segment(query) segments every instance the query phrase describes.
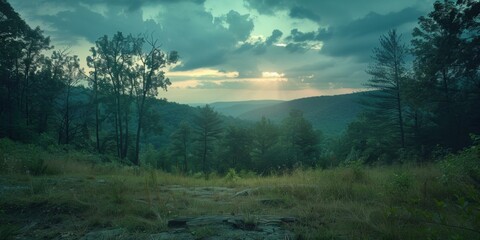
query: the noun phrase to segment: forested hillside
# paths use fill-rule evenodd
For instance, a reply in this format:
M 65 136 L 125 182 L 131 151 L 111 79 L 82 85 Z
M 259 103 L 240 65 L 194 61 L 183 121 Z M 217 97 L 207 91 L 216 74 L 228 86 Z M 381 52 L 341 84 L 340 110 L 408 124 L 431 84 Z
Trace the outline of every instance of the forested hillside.
M 305 98 L 282 102 L 271 106 L 261 107 L 245 112 L 239 115 L 238 118 L 248 120 L 254 121 L 259 119 L 263 116 L 270 119 L 275 122 L 279 122 L 287 116 L 290 111 L 296 109 L 303 112 L 306 119 L 311 122 L 314 128 L 319 130 L 328 136 L 340 136 L 345 130 L 349 123 L 353 121 L 362 110 L 361 102 L 366 100 L 366 93 L 353 93 L 355 94 L 350 94 L 331 96 L 325 96 Z
M 252 100 L 251 101 L 247 101 L 225 102 L 215 102 L 208 105 L 212 106 L 217 111 L 222 114 L 229 116 L 238 117 L 244 113 L 260 108 L 262 108 L 275 105 L 284 101 L 274 100 Z

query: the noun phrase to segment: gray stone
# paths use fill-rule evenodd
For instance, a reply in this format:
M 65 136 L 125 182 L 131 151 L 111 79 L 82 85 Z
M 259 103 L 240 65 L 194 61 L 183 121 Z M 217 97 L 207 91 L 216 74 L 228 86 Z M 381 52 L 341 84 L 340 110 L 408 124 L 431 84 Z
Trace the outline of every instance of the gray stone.
M 293 234 L 282 226 L 287 223 L 291 223 L 297 220 L 292 217 L 282 217 L 266 215 L 254 216 L 222 216 L 214 216 L 188 217 L 173 219 L 168 222 L 168 226 L 172 228 L 170 232 L 157 235 L 155 239 L 210 239 L 222 240 L 229 239 L 293 239 Z
M 97 231 L 88 233 L 80 239 L 83 240 L 112 240 L 119 239 L 126 236 L 127 235 L 127 231 L 125 229 L 121 228 L 116 228 L 118 229 L 113 229 Z

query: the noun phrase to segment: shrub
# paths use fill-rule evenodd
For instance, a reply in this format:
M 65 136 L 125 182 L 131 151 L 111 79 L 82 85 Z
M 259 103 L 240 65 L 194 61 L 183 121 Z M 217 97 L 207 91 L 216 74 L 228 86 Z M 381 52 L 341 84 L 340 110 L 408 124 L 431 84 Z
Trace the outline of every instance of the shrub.
M 385 186 L 387 194 L 391 197 L 393 201 L 394 200 L 408 199 L 404 197 L 406 197 L 412 188 L 413 186 L 413 179 L 411 175 L 410 176 L 407 172 L 401 171 L 403 172 L 398 172 L 393 174 L 390 178 L 388 178 Z
M 441 181 L 445 184 L 468 184 L 476 186 L 480 186 L 480 143 L 475 140 L 479 137 L 472 134 L 472 140 L 474 141 L 474 145 L 470 147 L 455 155 L 451 154 L 446 157 L 441 161 L 439 163 L 442 172 Z
M 237 182 L 240 178 L 238 174 L 236 173 L 235 169 L 230 168 L 227 173 L 225 177 L 225 181 L 229 183 L 233 183 Z
M 362 183 L 366 182 L 367 178 L 367 176 L 364 170 L 364 162 L 361 160 L 353 160 L 346 162 L 342 165 L 347 169 L 347 173 L 344 177 L 346 181 L 347 180 L 353 182 Z

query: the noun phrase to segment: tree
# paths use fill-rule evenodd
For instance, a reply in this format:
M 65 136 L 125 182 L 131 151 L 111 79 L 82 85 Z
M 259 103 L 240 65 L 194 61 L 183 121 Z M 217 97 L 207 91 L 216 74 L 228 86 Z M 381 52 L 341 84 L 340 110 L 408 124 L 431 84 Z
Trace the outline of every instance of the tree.
M 106 36 L 99 39 L 96 43 L 96 48 L 91 49 L 92 55 L 87 60 L 89 64 L 94 70 L 91 75 L 92 83 L 94 89 L 98 89 L 99 83 L 99 76 L 103 77 L 103 82 L 108 83 L 108 92 L 111 96 L 112 102 L 109 106 L 114 114 L 115 131 L 117 146 L 117 153 L 119 157 L 125 158 L 129 149 L 130 135 L 129 127 L 130 125 L 132 104 L 135 104 L 136 110 L 136 130 L 134 152 L 132 162 L 137 165 L 139 164 L 140 140 L 145 117 L 148 110 L 147 98 L 158 96 L 158 89 L 166 90 L 170 83 L 163 70 L 167 65 L 174 64 L 178 58 L 177 52 L 173 51 L 167 54 L 160 50 L 157 41 L 152 39 L 147 41 L 143 37 L 124 36 L 120 31 L 110 39 Z M 94 93 L 94 97 L 98 100 L 98 93 Z M 97 115 L 96 125 L 98 129 L 98 117 Z M 98 116 L 98 105 L 96 111 Z M 145 51 L 148 47 L 149 51 Z
M 479 1 L 462 0 L 454 2 L 446 0 L 442 2 L 438 1 L 434 2 L 434 10 L 424 17 L 419 17 L 419 26 L 414 29 L 412 42 L 415 59 L 414 63 L 416 76 L 423 84 L 425 88 L 419 91 L 427 91 L 432 94 L 423 101 L 431 102 L 429 111 L 434 114 L 433 122 L 437 126 L 439 134 L 437 138 L 442 145 L 450 148 L 459 149 L 469 143 L 468 133 L 473 129 L 469 129 L 475 122 L 466 114 L 469 107 L 478 105 L 479 99 L 475 97 L 475 89 L 479 90 L 478 71 L 478 48 L 479 40 L 478 33 L 479 17 Z
M 186 122 L 182 121 L 175 132 L 171 135 L 171 142 L 172 146 L 171 147 L 172 155 L 176 157 L 182 157 L 183 159 L 183 173 L 187 173 L 188 171 L 188 159 L 189 151 L 191 140 L 191 129 L 190 125 Z M 178 161 L 177 160 L 177 170 L 179 166 Z
M 401 41 L 401 35 L 397 35 L 396 30 L 391 30 L 385 35 L 380 37 L 380 47 L 374 48 L 372 58 L 374 62 L 370 66 L 367 72 L 371 77 L 366 85 L 374 90 L 370 96 L 376 99 L 370 103 L 371 111 L 375 112 L 377 118 L 381 118 L 381 124 L 389 129 L 389 125 L 394 125 L 396 129 L 393 134 L 398 136 L 400 147 L 405 148 L 404 112 L 404 106 L 403 85 L 407 78 L 406 74 L 405 61 L 407 50 L 406 46 Z
M 69 56 L 66 49 L 62 51 L 55 51 L 52 53 L 53 73 L 53 78 L 58 80 L 62 83 L 63 93 L 61 97 L 60 115 L 58 134 L 58 140 L 59 144 L 69 144 L 75 135 L 72 132 L 74 116 L 74 111 L 72 101 L 72 97 L 74 89 L 78 84 L 80 79 L 80 68 L 78 56 Z
M 242 168 L 247 169 L 251 168 L 251 160 L 250 151 L 251 147 L 252 139 L 247 129 L 239 127 L 233 126 L 229 126 L 226 130 L 222 141 L 223 159 L 228 162 L 228 168 L 235 168 L 238 170 Z
M 146 97 L 154 97 L 158 95 L 158 88 L 162 89 L 166 91 L 168 86 L 171 84 L 169 78 L 165 77 L 165 72 L 162 70 L 168 65 L 176 63 L 178 59 L 178 55 L 177 52 L 173 51 L 168 55 L 160 50 L 157 41 L 152 39 L 147 42 L 150 51 L 143 53 L 143 47 L 144 39 L 140 38 L 135 40 L 137 41 L 136 45 L 138 45 L 135 49 L 137 50 L 136 54 L 139 61 L 134 70 L 135 72 L 130 76 L 131 82 L 130 84 L 133 86 L 137 107 L 137 129 L 136 134 L 134 164 L 138 165 L 140 146 L 140 136 L 143 125 L 143 121 L 148 105 L 146 103 Z
M 31 113 L 33 109 L 32 104 L 36 102 L 31 97 L 35 95 L 32 89 L 34 83 L 32 79 L 37 73 L 41 67 L 41 63 L 44 58 L 42 55 L 42 51 L 50 49 L 49 38 L 43 36 L 43 32 L 38 27 L 34 29 L 30 28 L 20 16 L 14 10 L 8 2 L 4 1 L 0 1 L 0 105 L 0 137 L 7 136 L 13 139 L 17 139 L 22 140 L 31 139 L 31 130 L 32 118 Z
M 318 139 L 316 134 L 313 129 L 311 123 L 306 120 L 303 116 L 302 112 L 294 109 L 290 111 L 289 116 L 283 120 L 281 131 L 282 131 L 283 140 L 286 144 L 288 151 L 291 155 L 290 164 L 294 164 L 298 163 L 307 164 L 313 166 L 315 165 L 317 158 L 317 149 Z
M 212 143 L 219 139 L 223 130 L 222 126 L 222 122 L 217 112 L 214 111 L 209 105 L 205 105 L 205 107 L 201 108 L 199 113 L 195 119 L 195 139 L 198 144 L 201 162 L 202 162 L 202 167 L 204 174 L 208 173 L 207 163 L 208 157 L 207 159 L 208 154 L 212 149 Z
M 96 48 L 92 47 L 91 46 L 90 51 L 92 55 L 86 58 L 87 66 L 93 70 L 90 72 L 89 83 L 92 89 L 92 102 L 94 106 L 95 110 L 95 135 L 96 151 L 100 153 L 100 138 L 99 134 L 100 130 L 100 101 L 99 99 L 101 82 L 102 78 L 102 71 L 100 71 L 100 67 L 101 61 L 97 53 Z
M 137 47 L 131 35 L 125 36 L 119 31 L 110 39 L 105 35 L 96 41 L 96 47 L 95 51 L 99 59 L 98 63 L 99 69 L 108 84 L 107 95 L 111 96 L 111 104 L 107 105 L 113 114 L 113 120 L 115 128 L 115 136 L 117 148 L 117 154 L 120 158 L 124 159 L 127 155 L 129 140 L 129 121 L 133 90 L 133 86 L 130 85 L 129 76 L 133 71 L 134 64 L 132 56 L 135 52 Z
M 279 136 L 279 132 L 278 127 L 273 124 L 269 119 L 263 117 L 260 121 L 256 123 L 252 130 L 252 155 L 257 166 L 257 171 L 263 171 L 266 166 L 272 164 L 267 162 L 275 161 L 275 159 L 267 159 L 268 153 L 275 145 L 278 141 Z

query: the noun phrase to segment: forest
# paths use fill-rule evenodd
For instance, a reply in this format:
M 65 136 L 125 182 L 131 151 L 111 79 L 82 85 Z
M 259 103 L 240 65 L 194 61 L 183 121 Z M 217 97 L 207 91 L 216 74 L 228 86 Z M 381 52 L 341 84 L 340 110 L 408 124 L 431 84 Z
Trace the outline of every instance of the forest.
M 186 210 L 178 206 L 183 201 L 193 201 L 169 188 L 169 197 L 159 196 L 156 190 L 171 185 L 214 187 L 230 186 L 236 190 L 248 189 L 242 206 L 224 209 L 242 215 L 243 226 L 252 221 L 259 227 L 261 221 L 251 220 L 254 212 L 286 214 L 298 213 L 294 224 L 288 228 L 292 239 L 426 239 L 472 239 L 480 237 L 480 36 L 480 2 L 472 0 L 436 1 L 428 15 L 420 17 L 409 42 L 395 28 L 380 36 L 367 69 L 369 79 L 362 84 L 369 90 L 362 93 L 360 113 L 343 131 L 325 134 L 304 116 L 309 113 L 291 109 L 280 122 L 263 117 L 253 121 L 222 115 L 209 105 L 194 107 L 169 101 L 161 96 L 172 85 L 167 71 L 182 58 L 182 52 L 162 50 L 162 43 L 149 34 L 137 35 L 119 32 L 111 36 L 98 36 L 86 59 L 80 59 L 70 48 L 56 49 L 40 27 L 31 28 L 6 0 L 0 0 L 0 177 L 0 235 L 0 239 L 63 239 L 50 232 L 24 230 L 31 216 L 13 217 L 14 212 L 36 212 L 33 201 L 43 207 L 69 210 L 47 213 L 49 219 L 56 215 L 63 221 L 67 214 L 79 215 L 85 210 L 96 217 L 84 217 L 86 233 L 73 229 L 67 239 L 77 239 L 93 230 L 119 227 L 134 235 L 120 234 L 140 239 L 153 232 L 167 230 L 174 216 L 202 216 L 202 204 L 185 203 Z M 106 205 L 126 207 L 135 194 L 144 194 L 145 209 L 130 208 L 119 212 Z M 217 230 L 202 226 L 191 233 L 194 239 L 209 239 Z M 356 211 L 371 200 L 375 206 L 367 217 Z M 108 188 L 113 192 L 104 199 L 96 199 L 90 195 L 99 194 Z M 330 209 L 345 207 L 348 217 L 333 214 Z M 78 194 L 63 193 L 57 189 L 80 189 Z M 65 185 L 49 179 L 53 176 L 65 177 Z M 257 198 L 268 200 L 265 207 L 258 207 Z M 69 182 L 72 178 L 84 175 L 87 180 Z M 222 202 L 226 197 L 221 192 L 213 197 Z M 325 195 L 341 200 L 337 206 Z M 93 181 L 96 185 L 90 188 L 83 181 Z M 118 216 L 107 221 L 103 215 Z M 302 203 L 314 211 L 301 208 Z M 326 217 L 315 216 L 322 211 Z M 343 224 L 335 225 L 336 218 Z M 74 225 L 62 227 L 74 229 Z

